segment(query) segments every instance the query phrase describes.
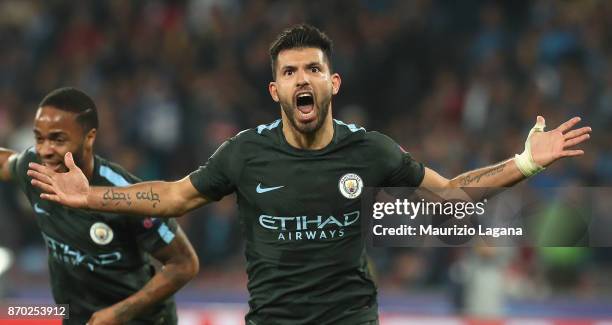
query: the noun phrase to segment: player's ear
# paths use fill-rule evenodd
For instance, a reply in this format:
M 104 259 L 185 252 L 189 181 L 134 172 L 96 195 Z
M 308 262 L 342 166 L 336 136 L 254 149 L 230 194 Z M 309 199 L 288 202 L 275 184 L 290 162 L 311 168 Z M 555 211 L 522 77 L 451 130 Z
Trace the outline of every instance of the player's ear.
M 90 130 L 89 130 L 85 136 L 85 143 L 88 148 L 92 148 L 95 141 L 97 132 L 97 129 L 94 128 Z
M 276 82 L 273 81 L 269 83 L 269 87 L 268 87 L 270 95 L 275 102 L 279 102 L 278 91 L 277 87 Z
M 332 87 L 332 94 L 334 95 L 338 94 L 341 84 L 341 78 L 339 74 L 338 73 L 334 73 L 331 75 Z

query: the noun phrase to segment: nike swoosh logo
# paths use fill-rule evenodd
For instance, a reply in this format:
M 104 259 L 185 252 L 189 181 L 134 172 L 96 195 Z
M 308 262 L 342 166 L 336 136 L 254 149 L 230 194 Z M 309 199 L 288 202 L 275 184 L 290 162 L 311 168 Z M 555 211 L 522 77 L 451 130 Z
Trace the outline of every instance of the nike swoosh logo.
M 256 191 L 258 193 L 263 193 L 279 189 L 284 187 L 284 184 L 283 186 L 269 187 L 265 188 L 261 187 L 261 183 L 260 182 L 257 186 Z
M 39 214 L 49 215 L 49 213 L 45 210 L 41 208 L 40 208 L 38 203 L 35 203 L 34 207 L 33 207 L 35 212 Z

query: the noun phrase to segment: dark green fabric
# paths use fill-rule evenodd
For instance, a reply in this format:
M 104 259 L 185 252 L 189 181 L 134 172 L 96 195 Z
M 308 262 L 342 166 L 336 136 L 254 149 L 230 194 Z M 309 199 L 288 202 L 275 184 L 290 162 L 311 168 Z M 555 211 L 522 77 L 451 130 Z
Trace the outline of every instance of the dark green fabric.
M 71 209 L 52 202 L 39 199 L 40 191 L 30 184 L 31 178 L 26 175 L 28 163 L 39 161 L 33 147 L 20 154 L 10 167 L 13 173 L 13 178 L 26 195 L 32 206 L 49 253 L 48 261 L 53 295 L 56 303 L 70 305 L 71 320 L 66 321 L 69 325 L 81 319 L 87 319 L 96 311 L 112 305 L 126 298 L 140 289 L 151 279 L 155 271 L 150 262 L 150 253 L 168 245 L 174 236 L 177 226 L 175 221 L 110 214 Z M 141 181 L 119 166 L 96 156 L 94 164 L 94 176 L 90 183 L 95 186 L 121 186 Z M 159 320 L 163 320 L 162 324 L 176 324 L 176 314 L 174 302 L 172 298 L 156 306 L 152 311 L 129 324 L 155 324 Z M 94 242 L 91 233 L 93 225 L 102 223 L 102 229 L 110 228 L 114 237 L 110 242 L 101 244 Z
M 359 215 L 361 206 L 360 198 L 347 198 L 339 191 L 339 181 L 347 174 L 357 174 L 365 186 L 419 186 L 424 174 L 423 165 L 415 161 L 387 136 L 335 121 L 333 142 L 321 150 L 310 151 L 293 148 L 286 142 L 282 132 L 282 123 L 277 122 L 244 131 L 226 142 L 212 155 L 208 162 L 190 175 L 193 186 L 208 198 L 215 200 L 236 191 L 242 229 L 245 236 L 250 310 L 246 318 L 246 324 L 354 324 L 377 320 L 376 288 L 368 269 Z

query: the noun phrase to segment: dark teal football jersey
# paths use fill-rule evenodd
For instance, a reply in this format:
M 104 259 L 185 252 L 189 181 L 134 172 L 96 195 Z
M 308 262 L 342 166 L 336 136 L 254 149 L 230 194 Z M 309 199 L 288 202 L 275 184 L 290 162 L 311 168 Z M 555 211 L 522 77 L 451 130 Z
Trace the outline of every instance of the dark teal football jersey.
M 31 185 L 31 178 L 26 175 L 29 162 L 39 162 L 36 151 L 32 148 L 23 152 L 10 166 L 14 180 L 26 195 L 30 202 L 36 215 L 38 225 L 48 249 L 48 263 L 54 300 L 59 304 L 69 304 L 70 317 L 64 324 L 84 324 L 94 312 L 112 305 L 126 298 L 139 290 L 151 279 L 155 271 L 150 259 L 150 254 L 170 244 L 175 236 L 177 225 L 174 220 L 167 220 L 120 215 L 73 209 L 40 198 L 40 191 Z M 95 155 L 93 177 L 89 182 L 94 186 L 126 186 L 141 181 L 119 166 Z M 177 319 L 174 299 L 170 298 L 154 307 L 150 312 L 133 320 L 128 324 L 177 324 Z
M 367 132 L 362 128 L 335 120 L 333 141 L 322 150 L 300 150 L 289 145 L 283 136 L 281 119 L 272 123 L 244 131 L 222 144 L 205 165 L 189 175 L 194 187 L 206 197 L 216 201 L 233 192 L 237 193 L 240 223 L 245 237 L 250 311 L 246 316 L 246 324 L 354 324 L 377 320 L 376 288 L 368 268 L 363 235 L 361 230 L 360 195 L 364 187 L 419 186 L 424 175 L 424 168 L 390 138 L 377 132 Z

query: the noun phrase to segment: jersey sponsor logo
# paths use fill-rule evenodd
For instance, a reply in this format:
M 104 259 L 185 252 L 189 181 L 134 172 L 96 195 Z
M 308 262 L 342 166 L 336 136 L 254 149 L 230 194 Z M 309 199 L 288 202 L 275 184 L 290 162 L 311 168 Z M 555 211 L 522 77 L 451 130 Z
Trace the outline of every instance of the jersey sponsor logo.
M 262 214 L 259 218 L 259 224 L 264 228 L 279 231 L 277 240 L 318 240 L 342 237 L 345 235 L 345 228 L 352 225 L 358 221 L 360 216 L 360 211 L 354 211 L 345 214 L 341 217 L 331 215 L 327 216 L 317 215 L 319 216 L 295 216 L 291 217 L 273 216 Z
M 42 233 L 46 245 L 50 252 L 50 256 L 58 262 L 75 266 L 83 265 L 87 267 L 90 271 L 94 271 L 96 266 L 106 265 L 116 263 L 122 259 L 122 254 L 118 251 L 96 255 L 87 254 L 64 243 L 54 239 L 47 235 Z
M 38 202 L 34 204 L 33 208 L 36 213 L 46 215 L 50 215 L 47 211 L 41 208 L 40 207 Z
M 105 245 L 109 244 L 112 240 L 114 236 L 113 230 L 106 224 L 102 222 L 97 222 L 92 225 L 90 229 L 90 236 L 94 243 L 101 245 Z
M 284 185 L 282 186 L 271 187 L 267 187 L 265 188 L 261 186 L 261 183 L 260 183 L 257 185 L 256 192 L 260 194 L 276 190 L 284 187 Z
M 356 174 L 352 173 L 348 173 L 341 177 L 339 181 L 339 190 L 343 196 L 349 199 L 354 199 L 360 196 L 363 188 L 363 182 L 360 176 Z

